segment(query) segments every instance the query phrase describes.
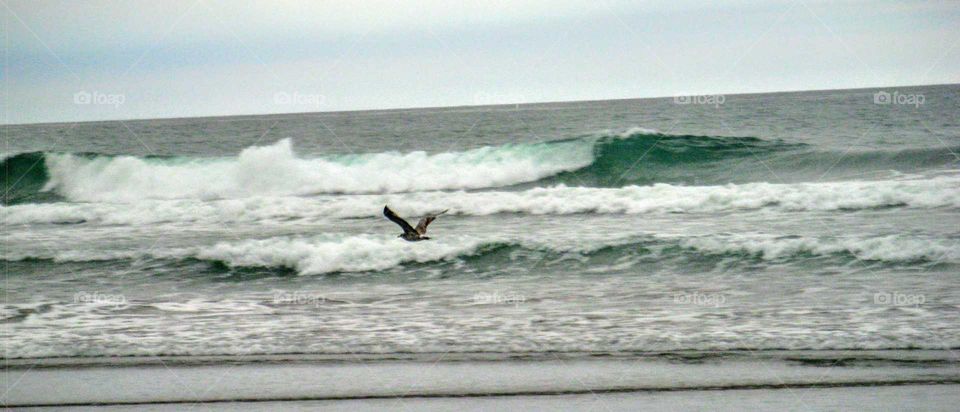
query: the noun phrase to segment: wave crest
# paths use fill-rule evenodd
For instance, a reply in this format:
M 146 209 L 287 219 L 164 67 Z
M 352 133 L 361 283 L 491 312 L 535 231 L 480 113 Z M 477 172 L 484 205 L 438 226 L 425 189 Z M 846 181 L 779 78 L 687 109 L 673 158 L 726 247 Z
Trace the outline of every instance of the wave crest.
M 834 153 L 809 151 L 803 144 L 747 137 L 672 135 L 645 129 L 633 129 L 621 134 L 605 134 L 538 143 L 490 146 L 459 152 L 428 153 L 420 151 L 406 153 L 390 152 L 303 158 L 294 154 L 292 141 L 286 138 L 271 145 L 249 147 L 233 158 L 171 158 L 35 152 L 18 154 L 0 160 L 5 204 L 41 203 L 59 200 L 134 203 L 149 199 L 192 199 L 203 200 L 327 194 L 374 194 L 483 189 L 510 186 L 516 189 L 533 186 L 570 185 L 592 187 L 618 187 L 662 183 L 702 185 L 764 181 L 769 177 L 768 167 L 785 168 L 784 175 L 809 175 L 820 180 L 830 170 L 842 171 L 847 165 L 862 171 L 911 170 L 955 162 L 941 150 L 913 149 L 894 152 Z M 751 172 L 744 161 L 762 162 L 762 166 Z
M 145 159 L 127 156 L 89 158 L 70 154 L 50 154 L 46 156 L 46 168 L 50 177 L 43 190 L 56 192 L 76 201 L 111 201 L 130 202 L 142 199 L 176 199 L 189 198 L 210 199 L 245 197 L 259 195 L 301 195 L 323 193 L 388 193 L 424 190 L 470 189 L 508 185 L 536 180 L 564 171 L 583 167 L 593 161 L 589 145 L 574 141 L 559 144 L 513 145 L 480 148 L 463 152 L 428 154 L 424 152 L 368 154 L 309 159 L 299 158 L 294 154 L 291 139 L 283 139 L 270 146 L 252 147 L 243 150 L 236 159 L 197 159 L 182 161 L 166 159 Z
M 403 215 L 423 215 L 441 207 L 449 209 L 451 214 L 481 216 L 502 213 L 552 214 L 558 215 L 584 213 L 625 214 L 738 212 L 763 209 L 786 211 L 825 211 L 901 207 L 919 208 L 960 207 L 960 177 L 941 176 L 927 179 L 780 184 L 763 183 L 733 184 L 718 186 L 685 186 L 666 184 L 612 188 L 567 187 L 562 185 L 521 191 L 443 192 L 426 192 L 384 195 L 325 196 L 311 197 L 258 197 L 204 201 L 191 199 L 145 201 L 129 204 L 103 203 L 60 203 L 0 206 L 0 221 L 7 224 L 66 223 L 148 224 L 178 222 L 221 223 L 305 220 L 309 221 L 343 218 L 379 217 L 383 204 L 395 205 Z
M 852 262 L 856 260 L 894 265 L 960 264 L 960 253 L 949 240 L 904 235 L 856 236 L 777 236 L 761 234 L 726 234 L 691 236 L 636 234 L 624 236 L 581 238 L 553 238 L 546 240 L 529 237 L 448 236 L 425 244 L 404 242 L 391 236 L 362 235 L 343 237 L 279 237 L 218 243 L 206 246 L 145 251 L 47 251 L 54 255 L 2 256 L 6 261 L 48 259 L 60 262 L 155 259 L 196 260 L 219 263 L 231 268 L 263 268 L 290 269 L 301 275 L 320 275 L 333 273 L 381 271 L 410 265 L 462 260 L 461 264 L 485 266 L 484 260 L 495 260 L 501 268 L 504 259 L 522 267 L 530 262 L 543 268 L 557 263 L 566 267 L 572 264 L 567 259 L 544 259 L 551 256 L 569 258 L 572 254 L 609 261 L 612 255 L 622 271 L 649 261 L 698 264 L 706 257 L 738 258 L 746 261 L 759 260 L 784 264 L 799 264 L 809 268 L 811 256 Z M 461 267 L 462 271 L 469 272 L 469 267 Z

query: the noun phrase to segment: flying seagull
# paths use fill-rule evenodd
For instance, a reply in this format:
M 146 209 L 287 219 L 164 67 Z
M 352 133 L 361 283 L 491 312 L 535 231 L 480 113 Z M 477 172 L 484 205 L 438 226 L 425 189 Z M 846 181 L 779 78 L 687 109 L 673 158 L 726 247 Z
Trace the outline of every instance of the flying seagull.
M 429 237 L 425 236 L 428 225 L 438 216 L 447 212 L 447 210 L 438 213 L 425 216 L 420 220 L 415 228 L 411 226 L 408 222 L 394 213 L 388 206 L 384 206 L 383 213 L 387 218 L 397 224 L 403 229 L 404 233 L 398 236 L 408 241 L 418 241 L 431 239 Z

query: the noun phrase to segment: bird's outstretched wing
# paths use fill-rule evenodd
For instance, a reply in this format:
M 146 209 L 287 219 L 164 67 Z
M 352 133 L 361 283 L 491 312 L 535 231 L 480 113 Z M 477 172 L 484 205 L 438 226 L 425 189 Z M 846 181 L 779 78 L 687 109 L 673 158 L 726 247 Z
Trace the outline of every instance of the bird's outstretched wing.
M 427 226 L 440 215 L 447 213 L 448 209 L 436 214 L 426 216 L 420 219 L 415 229 L 418 234 L 423 235 L 427 232 Z
M 417 231 L 406 221 L 397 215 L 390 209 L 386 205 L 383 210 L 383 213 L 385 217 L 397 224 L 403 229 L 404 233 L 415 232 Z

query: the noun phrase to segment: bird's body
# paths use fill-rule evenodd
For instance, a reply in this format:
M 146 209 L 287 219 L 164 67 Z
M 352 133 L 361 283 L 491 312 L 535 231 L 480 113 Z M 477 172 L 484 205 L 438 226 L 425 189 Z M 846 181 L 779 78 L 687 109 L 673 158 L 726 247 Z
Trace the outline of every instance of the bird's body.
M 441 215 L 448 210 L 445 210 L 439 213 L 425 216 L 421 218 L 416 227 L 411 226 L 408 222 L 397 215 L 386 205 L 383 210 L 383 215 L 393 222 L 397 224 L 403 229 L 404 233 L 398 236 L 408 241 L 414 241 L 429 240 L 430 238 L 425 236 L 427 227 L 437 216 Z

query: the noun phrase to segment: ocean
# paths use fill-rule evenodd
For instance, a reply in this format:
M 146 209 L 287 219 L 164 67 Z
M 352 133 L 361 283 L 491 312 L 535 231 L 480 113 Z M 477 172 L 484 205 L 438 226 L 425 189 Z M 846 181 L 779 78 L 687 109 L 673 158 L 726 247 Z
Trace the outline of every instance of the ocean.
M 955 350 L 960 348 L 960 120 L 960 85 L 899 88 L 494 106 L 3 126 L 0 258 L 4 269 L 0 332 L 4 359 L 206 356 L 237 357 L 294 354 L 340 357 L 431 353 L 461 357 L 561 354 L 565 357 L 720 351 L 833 350 L 852 356 L 865 350 Z M 404 242 L 400 229 L 381 215 L 384 204 L 415 223 L 417 216 L 450 209 L 429 226 L 430 242 Z M 924 99 L 876 101 L 878 91 Z

